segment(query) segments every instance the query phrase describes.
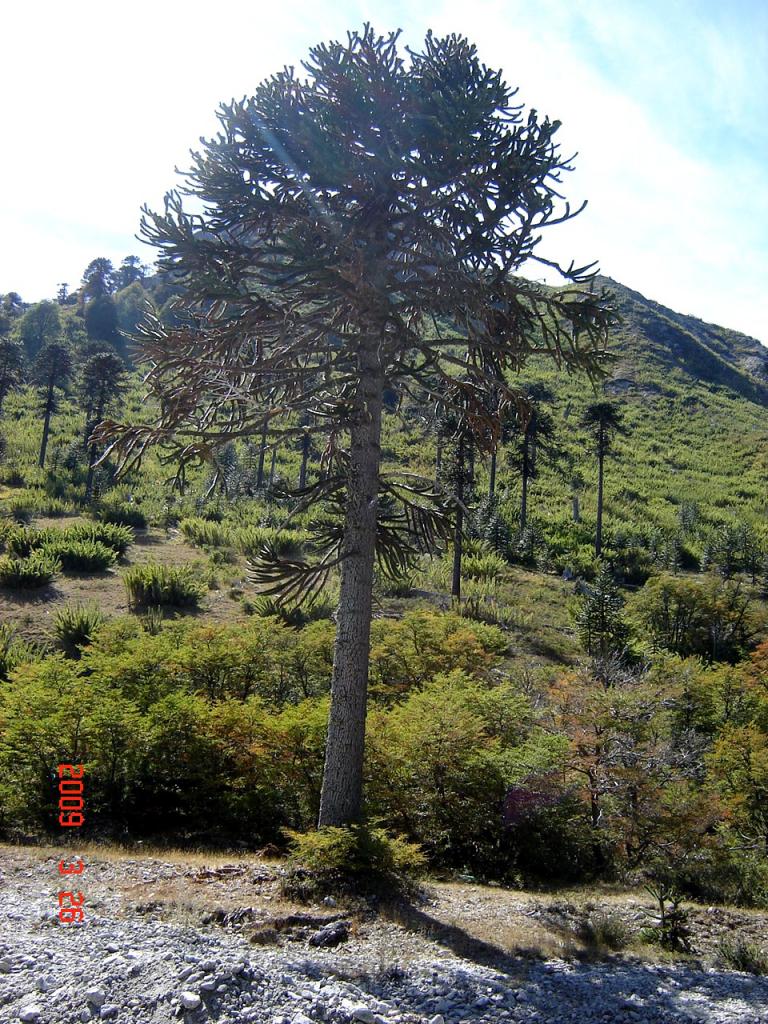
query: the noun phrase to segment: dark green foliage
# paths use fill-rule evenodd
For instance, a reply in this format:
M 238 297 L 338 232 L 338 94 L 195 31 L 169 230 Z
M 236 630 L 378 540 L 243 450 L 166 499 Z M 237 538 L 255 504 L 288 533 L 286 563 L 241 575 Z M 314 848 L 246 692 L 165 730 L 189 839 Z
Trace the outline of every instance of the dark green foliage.
M 43 654 L 37 646 L 26 641 L 11 627 L 4 623 L 0 623 L 0 681 L 7 681 L 12 671 L 18 666 L 24 663 L 36 660 Z
M 205 587 L 200 581 L 198 574 L 188 567 L 179 567 L 149 563 L 129 567 L 122 576 L 130 604 L 134 607 L 147 607 L 167 605 L 179 607 L 196 606 L 205 593 Z
M 411 892 L 417 879 L 423 874 L 426 867 L 426 858 L 418 845 L 408 842 L 404 836 L 390 836 L 384 828 L 360 824 L 347 827 L 328 827 L 302 834 L 288 829 L 290 861 L 288 871 L 283 887 L 284 894 L 307 898 L 331 892 L 347 890 L 393 894 Z
M 0 557 L 0 586 L 12 589 L 37 589 L 49 585 L 61 570 L 61 563 L 43 551 L 39 550 L 31 553 L 27 558 L 17 558 L 7 555 Z
M 140 258 L 133 255 L 129 255 L 123 259 L 120 266 L 113 276 L 113 281 L 115 288 L 119 290 L 129 287 L 134 283 L 142 281 L 146 275 L 147 269 L 141 262 Z
M 758 975 L 768 975 L 768 949 L 740 937 L 722 939 L 718 948 L 719 959 L 723 966 L 728 969 Z
M 16 331 L 25 351 L 26 357 L 30 362 L 36 359 L 41 350 L 47 346 L 58 342 L 61 335 L 61 320 L 59 308 L 54 302 L 44 301 L 31 306 L 21 317 L 16 327 Z
M 491 495 L 482 500 L 475 511 L 474 520 L 474 531 L 478 537 L 486 541 L 494 551 L 506 558 L 510 557 L 512 546 L 512 532 L 496 495 Z
M 576 619 L 579 638 L 584 648 L 591 656 L 604 658 L 624 651 L 629 637 L 629 629 L 622 616 L 624 600 L 614 580 L 611 570 L 604 565 L 584 596 Z
M 69 351 L 63 344 L 52 342 L 43 346 L 38 352 L 32 368 L 31 379 L 36 386 L 43 422 L 43 429 L 38 464 L 42 468 L 45 462 L 52 414 L 58 411 L 60 399 L 60 391 L 67 388 L 71 372 L 71 359 Z
M 115 289 L 115 273 L 111 260 L 104 258 L 95 258 L 85 269 L 82 280 L 82 295 L 85 300 L 94 300 L 109 296 Z
M 92 299 L 85 307 L 85 326 L 88 338 L 92 341 L 114 344 L 118 339 L 117 329 L 118 325 L 117 309 L 114 301 L 110 295 L 104 295 Z
M 107 521 L 103 522 L 84 523 L 68 529 L 68 535 L 83 541 L 89 541 L 103 545 L 111 549 L 119 555 L 123 555 L 134 541 L 135 536 L 131 526 Z
M 21 345 L 10 338 L 0 337 L 0 411 L 8 394 L 22 384 L 24 355 Z
M 79 659 L 83 648 L 91 643 L 98 629 L 104 623 L 105 617 L 95 604 L 84 605 L 66 605 L 56 613 L 53 625 L 53 633 L 56 646 L 69 658 Z
M 64 536 L 51 540 L 42 546 L 42 551 L 61 563 L 62 568 L 66 571 L 89 572 L 102 572 L 114 565 L 117 557 L 116 552 L 111 548 L 97 541 L 89 540 L 76 540 Z
M 764 624 L 739 581 L 724 580 L 711 576 L 702 581 L 663 575 L 649 580 L 632 605 L 633 614 L 656 648 L 662 648 L 683 656 L 695 654 L 709 661 L 736 661 L 744 655 L 763 630 Z
M 134 505 L 123 502 L 116 502 L 106 499 L 99 504 L 98 515 L 103 523 L 139 529 L 145 529 L 147 525 L 147 519 L 145 513 L 139 508 Z

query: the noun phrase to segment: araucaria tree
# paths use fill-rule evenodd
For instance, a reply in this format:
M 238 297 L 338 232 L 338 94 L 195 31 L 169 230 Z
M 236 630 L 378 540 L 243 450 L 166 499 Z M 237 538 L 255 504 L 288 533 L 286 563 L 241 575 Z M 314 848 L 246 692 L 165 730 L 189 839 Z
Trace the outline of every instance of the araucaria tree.
M 83 365 L 80 378 L 80 391 L 86 415 L 85 436 L 88 458 L 88 467 L 85 491 L 85 502 L 89 501 L 92 494 L 95 468 L 98 452 L 98 446 L 90 440 L 94 427 L 101 422 L 109 406 L 123 390 L 125 373 L 125 364 L 115 352 L 103 351 L 91 355 Z
M 301 500 L 330 502 L 343 512 L 338 528 L 326 528 L 318 564 L 264 562 L 263 574 L 285 596 L 301 594 L 339 565 L 340 587 L 328 735 L 319 824 L 346 824 L 360 815 L 374 559 L 391 568 L 433 543 L 446 518 L 412 478 L 381 470 L 381 433 L 385 386 L 402 395 L 437 379 L 441 400 L 449 388 L 477 428 L 478 437 L 494 439 L 499 418 L 482 410 L 489 374 L 496 386 L 532 352 L 546 353 L 559 362 L 596 371 L 611 316 L 605 295 L 591 291 L 589 268 L 567 267 L 565 290 L 551 292 L 512 275 L 529 259 L 556 266 L 537 252 L 541 231 L 576 214 L 560 197 L 562 172 L 570 168 L 554 141 L 559 122 L 520 112 L 500 74 L 485 67 L 465 38 L 427 36 L 422 51 L 398 52 L 398 33 L 378 37 L 368 25 L 361 33 L 311 49 L 302 77 L 291 67 L 260 83 L 252 97 L 220 107 L 220 133 L 195 154 L 183 190 L 167 194 L 164 213 L 144 212 L 143 236 L 160 249 L 159 264 L 184 287 L 188 317 L 171 325 L 149 317 L 139 330 L 150 368 L 147 379 L 159 402 L 159 419 L 151 424 L 104 427 L 128 466 L 153 442 L 175 450 L 181 462 L 205 458 L 234 438 L 259 435 L 266 420 L 271 438 L 326 431 L 321 478 Z M 308 427 L 286 416 L 306 411 L 314 418 Z M 500 406 L 516 398 L 505 382 Z M 185 210 L 182 195 L 193 197 L 195 213 Z
M 54 342 L 44 346 L 39 352 L 32 369 L 32 381 L 37 387 L 43 418 L 43 430 L 38 462 L 40 467 L 44 467 L 52 414 L 57 411 L 59 390 L 67 387 L 71 372 L 71 361 L 69 352 L 64 345 Z
M 616 433 L 625 433 L 621 410 L 613 403 L 606 400 L 589 405 L 582 416 L 581 425 L 586 428 L 592 439 L 594 452 L 597 457 L 598 468 L 597 515 L 595 541 L 595 555 L 599 558 L 602 554 L 604 489 L 604 467 L 605 459 L 611 450 Z

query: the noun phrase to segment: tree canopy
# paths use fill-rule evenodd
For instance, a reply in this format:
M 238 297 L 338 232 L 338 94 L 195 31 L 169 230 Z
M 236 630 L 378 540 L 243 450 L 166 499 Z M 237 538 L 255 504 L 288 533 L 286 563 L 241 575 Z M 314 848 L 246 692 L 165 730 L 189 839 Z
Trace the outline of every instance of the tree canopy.
M 153 424 L 104 426 L 125 467 L 135 463 L 151 443 L 162 443 L 180 462 L 215 459 L 216 450 L 232 439 L 259 433 L 266 421 L 275 437 L 321 431 L 326 435 L 324 473 L 302 500 L 333 500 L 345 511 L 341 528 L 328 534 L 319 566 L 273 566 L 266 576 L 285 593 L 300 582 L 320 584 L 334 565 L 341 567 L 341 595 L 321 822 L 333 825 L 359 815 L 372 578 L 375 549 L 391 565 L 433 542 L 441 518 L 423 485 L 381 471 L 380 431 L 385 386 L 404 397 L 416 390 L 444 403 L 448 394 L 485 449 L 494 447 L 503 408 L 518 397 L 504 373 L 518 371 L 533 353 L 546 353 L 559 364 L 599 372 L 611 314 L 607 295 L 592 290 L 590 267 L 559 267 L 570 287 L 550 290 L 515 275 L 528 260 L 556 268 L 538 249 L 542 230 L 578 214 L 561 196 L 562 175 L 571 168 L 553 139 L 560 124 L 513 105 L 514 92 L 462 36 L 427 37 L 421 50 L 399 51 L 399 33 L 379 36 L 368 26 L 343 41 L 314 46 L 304 64 L 305 78 L 289 67 L 261 83 L 252 97 L 221 105 L 219 134 L 196 153 L 182 189 L 168 193 L 163 213 L 145 211 L 141 234 L 160 250 L 159 267 L 175 275 L 183 289 L 186 314 L 171 324 L 149 314 L 138 330 L 161 415 Z M 388 517 L 376 513 L 383 494 L 398 500 L 401 511 Z M 501 399 L 493 412 L 484 400 L 491 378 Z M 312 415 L 311 426 L 285 422 L 292 412 Z M 197 213 L 185 209 L 183 196 L 192 197 Z

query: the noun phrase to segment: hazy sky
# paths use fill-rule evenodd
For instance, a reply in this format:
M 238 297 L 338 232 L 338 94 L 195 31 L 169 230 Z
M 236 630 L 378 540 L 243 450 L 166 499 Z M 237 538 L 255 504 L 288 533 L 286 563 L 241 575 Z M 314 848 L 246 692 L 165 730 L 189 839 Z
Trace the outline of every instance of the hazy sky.
M 53 296 L 60 281 L 76 286 L 88 261 L 100 255 L 118 262 L 130 252 L 151 263 L 155 253 L 135 239 L 142 203 L 158 206 L 201 137 L 215 131 L 215 109 L 221 101 L 248 94 L 262 78 L 288 63 L 298 64 L 312 43 L 338 37 L 369 19 L 379 31 L 402 27 L 404 42 L 417 48 L 429 26 L 437 33 L 462 32 L 477 44 L 481 58 L 519 88 L 518 100 L 564 122 L 559 135 L 564 152 L 578 151 L 576 169 L 564 183 L 568 199 L 590 203 L 578 219 L 545 235 L 541 253 L 581 264 L 597 258 L 603 272 L 676 309 L 768 339 L 768 1 L 752 0 L 437 0 L 429 4 L 314 0 L 307 4 L 229 0 L 136 0 L 132 3 L 29 0 L 4 8 L 0 95 L 4 141 L 0 177 L 0 291 L 17 290 L 28 301 Z

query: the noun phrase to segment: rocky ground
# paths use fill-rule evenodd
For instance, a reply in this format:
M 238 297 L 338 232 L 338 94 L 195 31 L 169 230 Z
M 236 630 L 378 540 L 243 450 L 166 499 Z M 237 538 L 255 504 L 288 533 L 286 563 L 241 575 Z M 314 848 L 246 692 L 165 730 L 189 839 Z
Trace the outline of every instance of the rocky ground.
M 86 867 L 75 888 L 85 893 L 86 921 L 66 927 L 58 922 L 59 858 L 64 851 L 0 846 L 3 927 L 0 936 L 0 1021 L 63 1024 L 100 1020 L 146 1024 L 205 1024 L 307 1024 L 319 1020 L 338 1024 L 427 1024 L 556 1021 L 560 1024 L 700 1022 L 754 1024 L 768 1020 L 768 978 L 724 970 L 716 964 L 721 939 L 733 935 L 768 945 L 768 915 L 715 908 L 692 908 L 693 955 L 676 959 L 631 938 L 652 918 L 651 902 L 644 894 L 598 892 L 536 895 L 468 884 L 430 883 L 423 902 L 379 908 L 379 913 L 329 902 L 300 907 L 280 897 L 280 866 L 252 858 L 228 863 L 219 858 L 121 856 L 96 850 L 82 852 Z M 596 947 L 584 922 L 608 917 L 622 925 L 631 943 L 619 954 Z

